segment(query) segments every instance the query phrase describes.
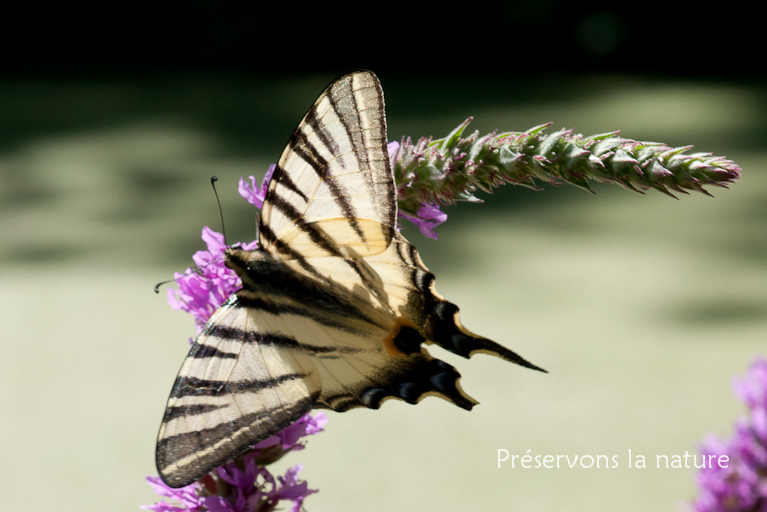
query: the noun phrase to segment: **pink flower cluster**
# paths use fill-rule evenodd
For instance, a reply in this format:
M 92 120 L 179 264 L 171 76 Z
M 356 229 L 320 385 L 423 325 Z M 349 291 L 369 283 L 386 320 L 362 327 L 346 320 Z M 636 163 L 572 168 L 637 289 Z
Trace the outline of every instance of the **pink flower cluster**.
M 767 512 L 767 359 L 759 358 L 752 365 L 746 377 L 734 379 L 735 394 L 748 406 L 748 415 L 739 419 L 735 426 L 735 433 L 730 440 L 721 440 L 711 435 L 702 443 L 701 452 L 705 455 L 728 455 L 730 463 L 724 469 L 715 464 L 710 468 L 703 468 L 698 475 L 699 494 L 693 505 L 695 512 Z
M 173 309 L 185 311 L 193 315 L 197 328 L 198 334 L 213 313 L 228 297 L 241 288 L 241 282 L 236 273 L 227 267 L 224 262 L 224 252 L 226 248 L 223 235 L 210 229 L 207 225 L 202 231 L 202 238 L 206 243 L 209 250 L 196 252 L 193 258 L 197 268 L 188 268 L 185 273 L 175 273 L 174 278 L 180 289 L 169 289 L 167 296 L 168 302 Z M 257 248 L 257 241 L 240 245 L 244 248 L 250 250 Z
M 305 498 L 318 491 L 308 488 L 308 483 L 297 479 L 303 465 L 297 464 L 288 470 L 284 476 L 275 478 L 263 465 L 275 461 L 290 451 L 303 449 L 304 445 L 298 441 L 303 437 L 321 432 L 327 418 L 324 414 L 319 413 L 313 417 L 306 415 L 280 433 L 257 444 L 254 449 L 235 461 L 225 464 L 199 481 L 178 489 L 170 488 L 158 477 L 148 476 L 147 480 L 157 494 L 172 499 L 171 503 L 163 501 L 142 508 L 158 512 L 266 512 L 275 510 L 282 500 L 291 502 L 291 512 L 299 512 Z

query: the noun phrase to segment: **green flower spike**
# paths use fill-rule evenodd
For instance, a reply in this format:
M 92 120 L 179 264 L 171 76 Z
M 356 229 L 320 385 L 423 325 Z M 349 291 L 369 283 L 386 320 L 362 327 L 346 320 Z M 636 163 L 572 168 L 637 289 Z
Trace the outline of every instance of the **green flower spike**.
M 536 180 L 554 185 L 568 183 L 592 192 L 588 182 L 615 183 L 638 192 L 652 188 L 676 198 L 671 191 L 685 193 L 691 189 L 709 195 L 704 186 L 712 185 L 726 187 L 740 176 L 740 167 L 730 160 L 707 153 L 686 153 L 692 146 L 673 148 L 661 143 L 644 142 L 618 137 L 618 131 L 586 137 L 569 130 L 561 130 L 548 134 L 544 133 L 550 122 L 522 132 L 491 133 L 481 137 L 477 131 L 466 137 L 462 134 L 473 118 L 469 118 L 443 139 L 422 138 L 416 143 L 405 137 L 393 157 L 400 208 L 406 212 L 416 212 L 422 204 L 449 205 L 459 201 L 480 202 L 473 194 L 477 189 L 488 191 L 507 183 L 521 185 L 540 190 Z

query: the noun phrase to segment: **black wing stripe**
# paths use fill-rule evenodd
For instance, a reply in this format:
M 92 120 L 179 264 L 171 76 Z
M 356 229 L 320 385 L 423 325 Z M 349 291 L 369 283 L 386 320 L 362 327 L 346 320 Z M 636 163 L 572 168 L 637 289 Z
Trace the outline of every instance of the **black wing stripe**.
M 248 414 L 245 414 L 238 418 L 235 426 L 228 422 L 222 422 L 213 427 L 195 431 L 184 432 L 170 436 L 158 439 L 158 447 L 164 450 L 166 446 L 170 445 L 181 446 L 187 445 L 198 446 L 205 446 L 205 443 L 200 442 L 201 439 L 224 439 L 229 437 L 233 430 L 247 425 L 256 423 L 266 418 L 273 417 L 282 411 L 282 407 L 278 406 L 271 409 L 262 410 Z M 307 412 L 311 407 L 311 400 L 307 399 L 295 404 L 294 408 L 299 410 L 303 409 Z M 291 424 L 299 415 L 296 416 L 282 422 L 273 430 L 272 434 L 276 433 Z M 214 454 L 215 457 L 224 461 L 230 458 L 228 455 L 224 457 Z M 233 458 L 236 454 L 231 455 Z
M 336 155 L 340 153 L 340 149 L 337 143 L 328 133 L 326 127 L 321 124 L 318 119 L 316 110 L 313 110 L 306 114 L 305 122 L 309 125 L 325 147 L 328 148 L 331 154 Z M 318 172 L 318 176 L 323 179 L 327 178 L 327 169 L 328 163 L 324 158 L 320 157 L 316 147 L 308 139 L 305 133 L 301 129 L 303 126 L 296 132 L 295 136 L 300 136 L 301 147 L 307 147 L 311 148 L 311 155 L 317 155 L 312 159 L 321 160 L 323 164 L 321 172 Z M 342 161 L 338 160 L 339 165 L 342 165 Z M 315 167 L 315 172 L 319 171 Z
M 359 112 L 356 97 L 353 90 L 344 90 L 344 95 L 337 95 L 332 94 L 328 95 L 328 99 L 333 109 L 344 128 L 348 138 L 353 144 L 356 161 L 360 171 L 369 174 L 370 168 L 363 130 L 358 113 Z M 345 103 L 350 100 L 351 105 L 340 105 L 341 101 Z M 353 127 L 350 123 L 354 123 Z
M 236 307 L 260 310 L 275 315 L 294 315 L 308 318 L 322 325 L 344 331 L 349 333 L 364 334 L 350 324 L 349 319 L 356 319 L 378 326 L 373 321 L 357 309 L 353 308 L 347 310 L 335 311 L 335 315 L 328 315 L 321 310 L 292 304 L 277 304 L 271 301 L 267 301 L 255 296 L 248 296 L 241 291 L 238 296 L 238 301 L 233 305 Z
M 293 222 L 296 227 L 309 235 L 310 239 L 319 247 L 330 255 L 339 258 L 357 273 L 360 278 L 366 285 L 371 290 L 375 289 L 374 284 L 370 282 L 369 276 L 364 273 L 356 260 L 344 256 L 339 250 L 336 244 L 328 238 L 326 234 L 317 228 L 314 224 L 306 222 L 298 211 L 289 203 L 278 196 L 275 196 L 272 201 L 272 206 L 276 209 L 280 211 Z M 299 262 L 305 262 L 304 258 L 300 257 L 300 253 L 291 248 L 286 244 L 275 241 L 274 246 L 278 252 L 286 251 L 294 255 Z M 273 232 L 261 233 L 265 240 L 269 240 L 275 236 Z
M 322 232 L 314 225 L 306 222 L 301 213 L 292 205 L 279 196 L 275 196 L 272 201 L 272 206 L 281 212 L 294 223 L 296 227 L 308 235 L 313 243 L 320 247 L 331 256 L 343 257 L 335 244 Z M 284 244 L 274 247 L 278 250 L 289 247 Z M 296 251 L 290 249 L 295 254 L 301 254 Z
M 320 179 L 326 179 L 327 175 L 328 161 L 318 152 L 316 148 L 307 138 L 303 131 L 298 130 L 293 135 L 289 144 L 289 148 L 312 168 Z
M 384 203 L 379 205 L 379 214 L 386 213 L 388 226 L 393 226 L 396 219 L 396 201 L 392 200 L 394 196 L 394 181 L 388 158 L 388 150 L 386 120 L 383 110 L 384 102 L 382 91 L 380 85 L 375 77 L 371 77 L 374 85 L 365 85 L 358 90 L 362 94 L 372 90 L 375 95 L 375 99 L 370 106 L 360 104 L 352 86 L 353 78 L 343 84 L 348 89 L 343 96 L 330 94 L 328 98 L 342 123 L 349 139 L 353 144 L 358 165 L 368 178 L 367 185 L 373 197 L 377 195 Z M 369 158 L 370 154 L 366 137 L 367 132 L 362 126 L 360 117 L 364 111 L 373 129 L 374 134 L 380 139 L 379 146 L 384 167 L 388 174 L 384 182 L 386 189 L 383 196 L 376 194 L 375 186 L 381 183 L 374 182 L 372 171 L 373 165 Z M 368 111 L 373 112 L 371 116 Z
M 260 241 L 262 246 L 270 246 L 279 253 L 287 257 L 288 259 L 295 260 L 308 272 L 316 276 L 321 277 L 318 271 L 304 259 L 302 255 L 287 244 L 281 240 L 277 238 L 273 230 L 268 225 L 262 224 L 260 226 Z
M 281 375 L 275 378 L 232 381 L 205 379 L 191 376 L 179 376 L 176 381 L 170 396 L 176 398 L 195 396 L 211 396 L 216 397 L 227 394 L 234 393 L 257 392 L 266 389 L 274 388 L 278 387 L 281 383 L 306 377 L 306 374 L 296 373 L 290 373 Z
M 196 358 L 209 358 L 232 359 L 236 358 L 238 354 L 233 352 L 228 352 L 222 351 L 215 347 L 206 344 L 198 343 L 194 347 L 189 353 L 189 357 Z
M 299 129 L 294 135 L 290 148 L 313 169 L 329 188 L 333 196 L 333 199 L 360 239 L 364 242 L 365 237 L 356 220 L 354 209 L 347 197 L 350 193 L 342 189 L 335 177 L 328 174 L 329 162 L 322 156 L 314 145 L 308 139 L 305 133 Z M 324 145 L 330 146 L 334 154 L 338 152 L 337 146 L 328 135 L 323 127 L 318 126 L 314 110 L 307 115 L 307 120 Z M 359 150 L 355 149 L 355 157 L 359 158 Z M 342 162 L 339 158 L 334 161 L 340 166 Z
M 302 198 L 304 202 L 309 202 L 309 198 L 307 196 L 303 191 L 299 189 L 295 183 L 285 171 L 278 166 L 277 166 L 273 174 L 273 179 L 280 185 L 285 187 L 285 188 L 298 195 Z M 274 195 L 276 188 L 271 191 L 270 199 Z
M 325 279 L 305 258 L 282 240 L 277 239 L 276 235 L 270 227 L 264 224 L 260 224 L 260 241 L 263 246 L 270 246 L 279 253 L 284 255 L 289 259 L 297 261 L 307 272 L 321 279 Z
M 297 341 L 295 338 L 287 336 L 275 334 L 267 334 L 249 330 L 248 331 L 230 326 L 216 325 L 207 331 L 208 335 L 224 339 L 237 340 L 246 343 L 256 343 L 263 346 L 270 346 L 281 348 L 306 351 L 311 353 L 356 352 L 362 350 L 349 347 L 345 347 L 341 348 L 337 347 L 314 345 Z

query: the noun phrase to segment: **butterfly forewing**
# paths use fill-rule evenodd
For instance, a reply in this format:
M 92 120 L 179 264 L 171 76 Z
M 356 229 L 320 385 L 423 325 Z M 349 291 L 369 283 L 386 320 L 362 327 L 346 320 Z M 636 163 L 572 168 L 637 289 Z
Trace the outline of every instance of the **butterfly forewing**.
M 217 311 L 196 341 L 183 365 L 172 390 L 158 439 L 157 468 L 164 481 L 173 487 L 187 485 L 247 449 L 258 439 L 263 439 L 280 431 L 311 409 L 313 392 L 316 396 L 319 383 L 312 380 L 313 366 L 307 355 L 302 351 L 275 347 L 281 343 L 280 334 L 263 328 L 271 321 L 261 309 L 242 307 L 237 296 L 233 297 Z
M 308 112 L 291 138 L 279 161 L 268 190 L 261 217 L 261 247 L 270 252 L 280 252 L 286 258 L 318 256 L 364 256 L 383 251 L 389 244 L 396 223 L 396 208 L 393 177 L 389 166 L 383 96 L 378 79 L 371 72 L 358 72 L 343 77 L 329 86 Z

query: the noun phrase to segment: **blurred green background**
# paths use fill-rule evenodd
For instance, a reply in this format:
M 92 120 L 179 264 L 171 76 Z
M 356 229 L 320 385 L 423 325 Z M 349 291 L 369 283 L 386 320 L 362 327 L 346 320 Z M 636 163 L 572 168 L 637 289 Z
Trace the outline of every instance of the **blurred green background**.
M 604 60 L 631 46 L 621 38 L 605 56 L 581 41 L 580 56 L 592 56 L 586 69 L 518 67 L 501 74 L 433 66 L 423 70 L 406 58 L 400 68 L 392 54 L 328 65 L 298 62 L 288 70 L 243 57 L 249 43 L 200 28 L 198 39 L 219 42 L 197 67 L 191 61 L 164 71 L 158 60 L 143 68 L 122 54 L 112 67 L 82 56 L 80 61 L 55 47 L 38 68 L 16 67 L 0 75 L 0 294 L 3 328 L 0 367 L 0 483 L 5 510 L 129 511 L 158 499 L 142 479 L 153 472 L 154 441 L 167 396 L 195 329 L 190 316 L 171 310 L 151 287 L 190 265 L 203 225 L 220 228 L 217 208 L 207 180 L 216 174 L 230 240 L 250 240 L 254 233 L 254 211 L 235 191 L 239 176 L 261 175 L 276 158 L 301 116 L 327 83 L 350 68 L 370 67 L 380 75 L 386 97 L 390 139 L 443 135 L 470 115 L 475 117 L 470 129 L 520 131 L 547 121 L 586 135 L 617 130 L 629 138 L 683 145 L 729 157 L 743 168 L 743 178 L 729 189 L 709 189 L 716 198 L 695 194 L 675 200 L 651 191 L 644 195 L 600 185 L 595 196 L 566 186 L 534 191 L 508 186 L 482 198 L 487 202 L 449 207 L 437 241 L 425 239 L 410 225 L 404 231 L 436 275 L 439 292 L 459 305 L 466 327 L 508 346 L 551 372 L 545 376 L 482 355 L 468 361 L 431 351 L 459 368 L 464 389 L 482 403 L 471 414 L 434 398 L 414 406 L 390 401 L 380 410 L 331 414 L 326 430 L 278 465 L 305 464 L 302 477 L 321 492 L 306 499 L 311 511 L 457 510 L 501 508 L 511 510 L 675 510 L 695 495 L 692 469 L 655 469 L 655 454 L 691 454 L 709 431 L 726 437 L 742 408 L 729 390 L 732 376 L 743 373 L 756 354 L 767 355 L 767 92 L 763 79 L 747 74 L 715 79 L 701 68 L 680 74 L 607 65 Z M 497 469 L 497 449 L 515 454 L 618 455 L 618 469 Z M 583 18 L 571 33 L 608 34 L 621 15 Z M 240 47 L 236 63 L 212 67 L 219 50 Z M 627 450 L 647 456 L 648 469 L 627 469 Z

